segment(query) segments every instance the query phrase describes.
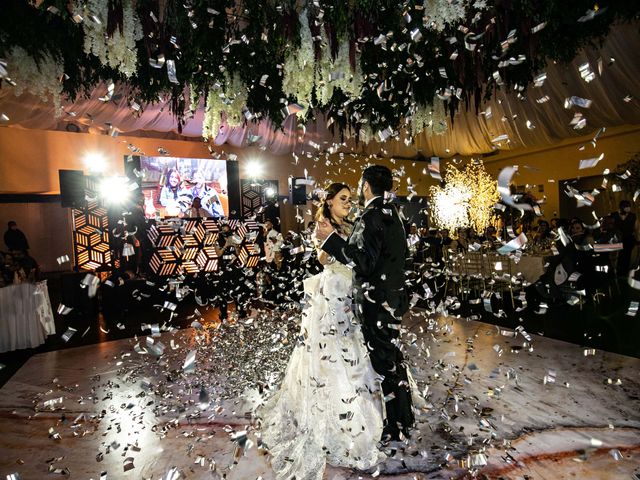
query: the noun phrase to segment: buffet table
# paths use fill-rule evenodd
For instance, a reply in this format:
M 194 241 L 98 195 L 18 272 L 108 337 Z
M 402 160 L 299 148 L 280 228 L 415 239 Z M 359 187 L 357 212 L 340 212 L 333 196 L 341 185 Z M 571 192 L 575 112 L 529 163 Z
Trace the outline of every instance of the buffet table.
M 44 343 L 47 335 L 55 334 L 54 318 L 48 293 L 46 281 L 35 283 L 26 283 L 10 285 L 0 289 L 0 353 L 20 349 L 36 347 Z

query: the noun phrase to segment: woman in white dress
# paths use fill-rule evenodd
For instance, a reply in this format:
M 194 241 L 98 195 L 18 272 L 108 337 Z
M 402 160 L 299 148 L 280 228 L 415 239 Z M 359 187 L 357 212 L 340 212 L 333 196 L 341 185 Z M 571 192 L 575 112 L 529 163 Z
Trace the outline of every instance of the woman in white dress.
M 262 439 L 271 456 L 271 463 L 278 479 L 315 480 L 322 479 L 326 464 L 363 470 L 370 469 L 386 457 L 377 448 L 383 429 L 383 399 L 380 386 L 380 379 L 372 368 L 360 326 L 351 311 L 352 278 L 350 269 L 328 257 L 319 249 L 319 260 L 325 266 L 322 272 L 305 280 L 305 293 L 307 304 L 302 313 L 301 329 L 297 344 L 291 356 L 280 388 L 259 412 L 262 429 Z M 331 221 L 342 236 L 348 237 L 350 229 L 346 219 L 351 207 L 351 192 L 347 185 L 334 183 L 328 189 L 317 216 Z

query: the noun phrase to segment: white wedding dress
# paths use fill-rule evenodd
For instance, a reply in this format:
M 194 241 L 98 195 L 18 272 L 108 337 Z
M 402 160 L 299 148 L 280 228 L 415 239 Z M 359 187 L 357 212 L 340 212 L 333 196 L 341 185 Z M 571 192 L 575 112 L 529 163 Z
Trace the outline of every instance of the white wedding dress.
M 271 455 L 271 463 L 278 479 L 321 480 L 327 463 L 337 466 L 367 470 L 386 458 L 377 448 L 383 429 L 383 399 L 379 377 L 372 368 L 361 330 L 351 311 L 351 293 L 352 289 L 351 270 L 336 261 L 325 266 L 323 272 L 304 280 L 305 293 L 308 303 L 303 310 L 299 340 L 290 358 L 281 387 L 259 412 L 262 423 L 262 438 Z

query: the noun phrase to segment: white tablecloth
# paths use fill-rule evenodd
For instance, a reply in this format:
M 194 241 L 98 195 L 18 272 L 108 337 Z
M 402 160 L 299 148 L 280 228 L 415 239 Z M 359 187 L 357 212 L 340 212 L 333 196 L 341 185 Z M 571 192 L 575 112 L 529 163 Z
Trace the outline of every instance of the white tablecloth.
M 48 293 L 46 281 L 35 283 L 26 283 L 8 286 L 0 289 L 0 352 L 10 351 L 27 348 L 34 348 L 44 343 L 47 335 L 55 334 L 55 327 L 53 314 Z

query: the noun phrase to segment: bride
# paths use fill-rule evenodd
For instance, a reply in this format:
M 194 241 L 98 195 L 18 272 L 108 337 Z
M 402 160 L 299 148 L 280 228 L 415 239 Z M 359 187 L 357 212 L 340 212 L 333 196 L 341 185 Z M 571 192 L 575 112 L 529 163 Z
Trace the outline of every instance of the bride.
M 319 248 L 319 260 L 325 266 L 322 272 L 305 280 L 305 294 L 308 302 L 302 313 L 301 329 L 297 344 L 291 356 L 280 389 L 259 412 L 262 426 L 262 439 L 272 457 L 271 463 L 278 479 L 315 480 L 322 479 L 326 464 L 363 470 L 370 469 L 386 457 L 376 448 L 383 431 L 383 399 L 379 377 L 372 368 L 360 326 L 351 311 L 352 278 L 350 269 L 329 257 Z M 347 185 L 336 183 L 329 185 L 317 217 L 329 219 L 341 236 L 348 237 L 350 225 L 346 220 L 351 204 L 351 192 Z

